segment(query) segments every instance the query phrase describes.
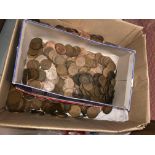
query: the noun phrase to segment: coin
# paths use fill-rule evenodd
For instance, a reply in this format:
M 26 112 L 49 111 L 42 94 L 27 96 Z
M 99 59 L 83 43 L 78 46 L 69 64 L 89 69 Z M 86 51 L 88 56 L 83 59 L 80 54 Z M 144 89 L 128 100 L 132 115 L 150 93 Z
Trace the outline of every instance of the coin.
M 80 83 L 85 84 L 94 82 L 93 81 L 93 79 L 91 74 L 87 73 L 81 73 L 79 79 Z
M 100 62 L 101 57 L 102 59 L 102 54 L 100 53 L 96 53 L 95 55 L 95 59 L 99 64 Z
M 93 53 L 89 51 L 89 54 L 88 52 L 87 57 L 89 57 L 91 59 L 95 59 L 95 53 Z
M 109 68 L 105 67 L 107 68 L 104 68 L 103 73 L 104 77 L 108 77 L 109 72 L 110 72 Z
M 87 116 L 90 118 L 96 118 L 97 116 L 100 112 L 100 107 L 89 107 L 87 110 Z
M 71 45 L 67 44 L 66 46 L 65 44 L 66 51 L 66 55 L 69 57 L 74 57 L 74 49 Z
M 101 42 L 101 44 L 104 40 L 103 36 L 100 35 L 90 34 L 90 39 L 96 41 L 97 42 Z
M 61 64 L 65 64 L 66 60 L 62 55 L 58 55 L 54 58 L 53 62 L 58 65 Z
M 56 69 L 57 73 L 61 76 L 64 76 L 68 74 L 68 72 L 66 66 L 62 65 L 57 65 Z
M 46 72 L 44 70 L 40 69 L 39 70 L 39 76 L 38 80 L 42 82 L 43 81 L 46 79 Z
M 52 68 L 52 66 L 50 69 L 45 71 L 46 73 L 46 78 L 49 80 L 53 80 L 57 79 L 58 75 L 57 74 L 56 68 Z
M 93 84 L 91 83 L 87 83 L 85 84 L 84 82 L 83 86 L 86 91 L 91 91 L 93 88 Z
M 35 60 L 36 60 L 40 63 L 42 60 L 47 59 L 47 57 L 43 55 L 40 55 L 36 57 Z
M 102 109 L 103 113 L 108 114 L 112 111 L 112 107 L 110 106 L 103 106 Z
M 36 98 L 34 98 L 32 104 L 31 102 L 31 107 L 32 109 L 39 110 L 42 106 L 42 101 Z
M 36 60 L 29 60 L 27 63 L 27 68 L 32 69 L 30 68 L 37 69 L 40 67 L 38 66 L 40 66 L 38 61 Z
M 38 79 L 39 75 L 39 71 L 36 69 L 30 68 L 32 69 L 27 69 L 28 77 L 28 79 L 33 79 L 34 80 Z
M 56 45 L 55 43 L 55 48 L 58 54 L 63 55 L 66 53 L 66 50 L 64 45 L 59 43 L 57 43 Z
M 112 61 L 111 58 L 110 58 L 106 56 L 105 55 L 102 63 L 102 64 L 106 66 Z
M 99 80 L 100 85 L 103 87 L 105 87 L 106 82 L 107 82 L 106 78 L 102 75 L 101 75 L 98 80 Z
M 25 93 L 23 93 L 24 100 L 25 99 L 29 101 L 33 99 L 34 97 L 35 96 Z
M 74 56 L 78 56 L 81 52 L 81 48 L 77 46 L 72 47 L 74 48 Z
M 63 86 L 64 89 L 69 88 L 73 88 L 74 87 L 74 83 L 72 79 L 73 78 L 68 77 L 68 78 L 64 80 L 64 88 Z
M 65 89 L 64 92 L 64 96 L 72 97 L 73 89 Z
M 81 50 L 80 55 L 83 56 L 87 55 L 89 52 L 83 48 L 81 48 Z
M 39 50 L 35 50 L 30 48 L 29 49 L 27 53 L 29 57 L 30 55 L 32 58 L 37 56 L 38 54 L 39 56 L 40 51 Z
M 77 105 L 71 105 L 71 107 L 69 111 L 69 114 L 73 117 L 75 118 L 80 116 L 81 110 L 81 108 Z
M 30 43 L 30 48 L 36 50 L 40 49 L 41 47 L 42 49 L 42 39 L 40 38 L 33 38 Z
M 54 27 L 61 30 L 65 30 L 65 27 L 61 25 L 57 25 Z
M 83 67 L 85 64 L 85 57 L 81 56 L 78 56 L 76 59 L 76 65 L 80 67 Z
M 57 84 L 56 83 L 56 87 L 59 87 L 57 88 L 62 89 L 64 85 L 64 80 L 61 78 L 59 78 L 59 80 Z
M 107 68 L 109 68 L 110 71 L 115 71 L 116 67 L 115 63 L 111 61 L 108 65 Z
M 45 81 L 44 83 L 43 81 L 43 89 L 47 91 L 53 91 L 55 87 L 55 83 L 54 85 L 53 83 L 49 81 Z
M 47 47 L 43 49 L 43 53 L 45 56 L 49 56 L 49 53 L 54 51 L 53 47 Z
M 41 89 L 42 87 L 42 85 L 40 81 L 36 80 L 29 80 L 28 83 L 29 86 Z
M 78 73 L 78 67 L 73 63 L 69 66 L 68 71 L 69 75 L 73 76 Z
M 85 67 L 81 67 L 79 70 L 79 72 L 89 72 L 89 69 L 91 68 Z
M 99 97 L 100 95 L 100 88 L 98 86 L 94 85 L 94 96 Z
M 86 106 L 82 106 L 84 105 L 80 106 L 82 114 L 84 115 L 82 116 L 86 116 L 88 107 Z
M 45 48 L 50 47 L 54 49 L 55 49 L 55 42 L 53 41 L 50 41 L 46 42 L 46 43 L 44 47 Z
M 80 73 L 75 74 L 73 77 L 72 77 L 75 84 L 77 84 L 79 87 L 80 83 L 79 78 L 80 77 Z
M 97 64 L 95 60 L 90 58 L 91 57 L 86 56 L 85 59 L 85 66 L 88 67 L 93 68 L 97 67 Z
M 48 70 L 51 66 L 51 61 L 47 60 L 49 59 L 45 59 L 40 62 L 41 69 L 46 70 Z

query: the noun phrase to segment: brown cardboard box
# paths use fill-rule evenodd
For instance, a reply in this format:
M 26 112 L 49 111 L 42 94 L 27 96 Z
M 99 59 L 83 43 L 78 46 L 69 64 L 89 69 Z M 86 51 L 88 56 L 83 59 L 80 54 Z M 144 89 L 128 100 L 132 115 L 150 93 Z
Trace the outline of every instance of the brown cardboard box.
M 19 28 L 20 24 L 18 20 L 17 20 L 11 40 L 6 61 L 0 85 L 0 121 L 0 126 L 11 127 L 29 128 L 48 129 L 72 130 L 89 131 L 96 131 L 112 133 L 124 132 L 143 129 L 150 121 L 150 111 L 149 88 L 149 84 L 147 63 L 146 52 L 146 47 L 145 36 L 142 32 L 142 27 L 127 23 L 123 21 L 119 20 L 42 20 L 40 21 L 54 25 L 59 24 L 74 27 L 86 31 L 90 33 L 99 34 L 103 35 L 106 41 L 121 45 L 122 46 L 131 48 L 136 50 L 137 54 L 136 55 L 135 72 L 133 93 L 132 97 L 131 110 L 129 113 L 129 121 L 123 123 L 119 122 L 100 121 L 92 120 L 87 120 L 68 118 L 65 119 L 61 118 L 57 118 L 47 115 L 43 117 L 36 115 L 32 115 L 28 113 L 11 113 L 4 110 L 5 103 L 7 95 L 11 81 L 8 77 L 12 75 L 13 69 L 13 58 L 15 54 L 15 49 L 17 41 Z

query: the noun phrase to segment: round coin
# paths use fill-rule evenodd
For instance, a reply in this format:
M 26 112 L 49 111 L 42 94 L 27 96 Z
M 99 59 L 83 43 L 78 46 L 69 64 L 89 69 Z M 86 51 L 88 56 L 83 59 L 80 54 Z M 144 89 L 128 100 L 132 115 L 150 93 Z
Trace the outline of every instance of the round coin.
M 46 79 L 46 72 L 44 70 L 40 69 L 39 70 L 39 76 L 38 80 L 42 82 L 43 81 Z
M 81 110 L 81 108 L 77 105 L 71 105 L 69 112 L 70 115 L 75 118 L 80 116 Z
M 103 106 L 102 109 L 103 113 L 108 114 L 112 111 L 112 107 L 110 106 Z
M 53 62 L 57 65 L 61 64 L 65 64 L 66 60 L 62 55 L 58 55 L 54 58 Z
M 85 64 L 85 57 L 81 56 L 78 56 L 76 59 L 76 65 L 80 67 L 83 67 Z
M 69 57 L 74 57 L 74 50 L 72 46 L 68 44 L 66 46 L 65 44 L 66 51 L 66 55 Z
M 69 88 L 73 88 L 74 86 L 74 80 L 73 82 L 72 78 L 68 77 L 68 78 L 64 80 L 64 89 Z
M 46 70 L 50 69 L 52 63 L 50 63 L 52 62 L 47 59 L 45 59 L 40 62 L 41 69 Z
M 40 38 L 33 38 L 30 43 L 30 48 L 36 50 L 40 49 L 41 47 L 42 49 L 42 39 Z
M 34 60 L 29 60 L 27 63 L 27 68 L 32 69 L 30 68 L 37 69 L 40 67 L 39 62 L 40 61 Z
M 65 65 L 57 65 L 56 69 L 57 73 L 61 76 L 66 76 L 68 73 L 67 69 Z
M 69 66 L 68 71 L 69 75 L 73 76 L 78 73 L 78 67 L 74 64 L 73 63 Z
M 63 55 L 66 53 L 66 50 L 64 45 L 59 43 L 57 43 L 56 45 L 55 43 L 55 48 L 58 54 Z
M 32 69 L 28 69 L 28 79 L 32 79 L 35 80 L 39 78 L 39 71 L 36 69 L 30 68 Z
M 44 82 L 43 83 L 43 89 L 47 91 L 53 91 L 55 87 L 55 83 L 54 85 L 51 81 L 46 81 Z
M 29 86 L 41 89 L 42 87 L 42 85 L 40 81 L 36 80 L 29 80 L 28 83 Z
M 93 88 L 93 84 L 91 83 L 87 83 L 85 84 L 84 82 L 83 86 L 86 91 L 91 91 Z
M 97 116 L 100 112 L 100 107 L 89 107 L 87 110 L 87 116 L 90 118 L 96 118 Z
M 81 73 L 79 79 L 80 83 L 85 84 L 94 82 L 93 81 L 93 79 L 91 74 L 87 73 Z
M 49 56 L 49 53 L 54 51 L 53 47 L 47 47 L 43 49 L 43 53 L 45 56 Z
M 47 57 L 43 55 L 40 55 L 36 57 L 35 60 L 36 60 L 40 63 L 42 60 L 47 59 Z M 40 64 L 39 63 L 39 65 L 40 65 Z

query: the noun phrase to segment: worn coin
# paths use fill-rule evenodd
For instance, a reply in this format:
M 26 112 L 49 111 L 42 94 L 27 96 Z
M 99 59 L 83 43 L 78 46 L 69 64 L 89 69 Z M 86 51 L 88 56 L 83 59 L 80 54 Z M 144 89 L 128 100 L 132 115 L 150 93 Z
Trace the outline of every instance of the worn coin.
M 81 110 L 80 106 L 76 105 L 71 105 L 69 112 L 70 115 L 75 118 L 75 117 L 79 117 L 81 112 Z
M 66 51 L 66 55 L 69 57 L 74 57 L 74 49 L 71 45 L 67 44 L 66 46 L 65 44 Z
M 64 96 L 67 96 L 72 97 L 73 95 L 72 96 L 74 89 L 72 88 L 68 88 L 63 90 L 64 92 Z
M 39 71 L 36 69 L 30 68 L 32 69 L 27 69 L 28 73 L 28 79 L 32 79 L 35 80 L 39 78 Z
M 49 41 L 45 43 L 47 44 L 44 45 L 44 48 L 50 47 L 54 49 L 55 49 L 55 42 L 53 41 Z
M 50 69 L 45 71 L 46 73 L 46 78 L 49 80 L 53 80 L 57 79 L 58 76 L 57 73 L 56 69 L 52 68 L 50 68 Z
M 85 84 L 84 82 L 83 87 L 86 91 L 91 91 L 93 88 L 93 84 L 91 83 L 87 83 Z
M 40 55 L 36 57 L 35 60 L 36 60 L 40 63 L 42 60 L 46 59 L 48 58 L 44 55 Z M 39 64 L 39 65 L 40 65 L 41 64 Z
M 27 52 L 28 56 L 34 57 L 38 56 L 40 52 L 38 51 L 40 50 L 36 50 L 29 48 L 28 53 Z
M 88 107 L 86 106 L 82 106 L 84 105 L 80 106 L 82 114 L 84 115 L 82 116 L 86 116 Z
M 85 59 L 85 66 L 90 67 L 88 68 L 93 68 L 97 66 L 97 64 L 95 60 L 96 59 L 92 59 L 86 56 Z
M 68 71 L 69 75 L 73 76 L 78 73 L 78 67 L 73 63 L 69 66 Z
M 74 55 L 77 57 L 81 52 L 81 48 L 79 46 L 75 46 L 73 47 L 74 49 Z
M 69 77 L 65 79 L 64 82 L 64 89 L 69 88 L 73 88 L 74 86 L 74 80 L 73 82 L 72 78 Z
M 76 65 L 80 67 L 86 66 L 85 65 L 85 57 L 81 56 L 78 56 L 76 59 Z
M 36 50 L 40 49 L 41 47 L 42 49 L 42 39 L 40 38 L 33 38 L 30 43 L 30 48 Z
M 87 116 L 90 118 L 96 118 L 98 114 L 99 114 L 101 110 L 100 107 L 89 107 L 87 110 Z
M 42 85 L 40 81 L 36 80 L 29 80 L 28 83 L 29 86 L 41 89 L 42 87 Z
M 104 40 L 103 36 L 100 35 L 90 34 L 90 39 L 96 41 L 97 42 L 101 42 L 101 44 Z
M 32 69 L 30 68 L 37 69 L 40 67 L 39 61 L 35 60 L 29 60 L 27 63 L 27 68 Z
M 108 69 L 107 67 L 103 69 L 103 73 L 104 77 L 108 77 L 109 71 L 110 73 L 109 67 Z
M 108 114 L 112 111 L 112 107 L 110 106 L 103 106 L 102 109 L 103 113 Z
M 47 47 L 43 49 L 43 53 L 45 56 L 49 56 L 49 53 L 54 51 L 53 47 Z
M 68 73 L 68 71 L 65 65 L 57 65 L 56 69 L 57 73 L 61 76 L 66 76 Z
M 87 73 L 81 73 L 79 79 L 80 83 L 84 84 L 91 83 L 93 82 L 93 78 L 91 74 Z
M 64 45 L 60 43 L 56 43 L 58 44 L 55 44 L 55 48 L 58 54 L 63 55 L 66 53 L 66 50 Z
M 46 72 L 44 70 L 40 69 L 39 70 L 39 76 L 38 80 L 42 82 L 43 81 L 46 79 Z
M 52 64 L 50 60 L 46 59 L 42 60 L 40 63 L 41 69 L 46 70 L 50 69 L 50 68 Z
M 61 64 L 65 64 L 66 60 L 62 55 L 58 55 L 54 58 L 53 62 L 57 65 Z
M 105 85 L 107 81 L 107 79 L 102 75 L 101 75 L 98 80 L 99 80 L 100 85 L 103 87 L 105 87 Z

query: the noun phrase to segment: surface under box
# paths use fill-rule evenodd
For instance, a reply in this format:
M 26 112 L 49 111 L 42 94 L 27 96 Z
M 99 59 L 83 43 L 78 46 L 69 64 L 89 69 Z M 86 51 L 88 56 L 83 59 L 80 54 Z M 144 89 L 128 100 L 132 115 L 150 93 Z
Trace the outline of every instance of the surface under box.
M 131 100 L 131 108 L 129 114 L 129 121 L 125 122 L 115 122 L 111 121 L 88 120 L 69 118 L 64 119 L 62 118 L 57 118 L 46 115 L 45 117 L 41 117 L 37 115 L 33 115 L 26 113 L 12 113 L 5 111 L 5 106 L 6 100 L 11 82 L 11 78 L 13 73 L 16 51 L 21 23 L 19 20 L 16 20 L 14 27 L 6 60 L 5 65 L 2 76 L 0 86 L 0 106 L 1 110 L 0 115 L 0 125 L 3 126 L 24 128 L 49 129 L 69 130 L 90 131 L 96 131 L 113 133 L 130 131 L 143 129 L 150 121 L 149 102 L 149 89 L 148 76 L 147 65 L 146 50 L 145 35 L 141 32 L 142 28 L 134 25 L 133 24 L 129 24 L 120 20 L 41 20 L 42 22 L 50 24 L 55 25 L 59 24 L 77 28 L 82 29 L 90 33 L 97 34 L 102 34 L 106 41 L 136 50 L 135 72 L 134 77 L 133 90 L 133 94 Z

